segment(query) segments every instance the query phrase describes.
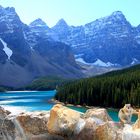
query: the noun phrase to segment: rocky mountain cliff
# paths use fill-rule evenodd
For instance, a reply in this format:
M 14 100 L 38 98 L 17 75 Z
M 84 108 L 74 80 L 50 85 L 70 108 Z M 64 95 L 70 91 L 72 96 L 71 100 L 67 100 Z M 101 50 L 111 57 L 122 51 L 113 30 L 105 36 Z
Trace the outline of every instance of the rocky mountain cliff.
M 140 62 L 140 26 L 136 27 L 133 27 L 126 19 L 122 12 L 118 11 L 114 12 L 109 16 L 98 19 L 94 21 L 83 26 L 73 27 L 75 26 L 68 26 L 66 22 L 64 20 L 60 20 L 52 29 L 58 36 L 58 39 L 62 42 L 66 43 L 71 46 L 75 55 L 77 61 L 80 62 L 87 64 L 106 67 L 119 66 L 121 67 L 124 66 L 132 65 Z
M 83 76 L 83 72 L 87 75 L 94 75 L 95 69 L 100 73 L 120 67 L 119 68 L 136 64 L 140 62 L 140 25 L 137 27 L 133 27 L 126 19 L 122 12 L 118 11 L 114 12 L 109 16 L 98 19 L 92 22 L 82 26 L 70 26 L 66 23 L 64 19 L 60 19 L 57 24 L 53 28 L 49 28 L 46 23 L 39 18 L 34 21 L 29 25 L 24 24 L 20 19 L 16 12 L 14 8 L 4 8 L 0 5 L 0 65 L 1 69 L 0 76 L 0 85 L 11 86 L 17 87 L 25 85 L 33 80 L 33 79 L 44 76 L 61 76 L 67 78 L 78 78 Z M 83 67 L 82 72 L 79 65 Z M 101 65 L 102 69 L 100 70 Z
M 53 75 L 54 76 L 61 76 L 67 78 L 78 78 L 82 76 L 79 66 L 75 62 L 74 56 L 69 46 L 63 43 L 56 41 L 51 37 L 47 35 L 47 32 L 51 32 L 48 26 L 41 19 L 37 19 L 28 26 L 21 21 L 14 8 L 6 8 L 0 7 L 0 69 L 1 67 L 0 76 L 0 85 L 16 87 L 23 86 L 27 84 L 36 78 L 40 77 Z

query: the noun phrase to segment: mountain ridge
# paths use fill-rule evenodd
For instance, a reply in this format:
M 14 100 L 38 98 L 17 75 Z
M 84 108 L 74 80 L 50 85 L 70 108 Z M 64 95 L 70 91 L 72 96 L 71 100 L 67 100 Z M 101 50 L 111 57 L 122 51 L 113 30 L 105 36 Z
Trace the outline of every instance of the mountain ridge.
M 96 67 L 107 67 L 101 69 L 103 70 L 120 68 L 140 63 L 140 26 L 134 27 L 129 23 L 125 17 L 122 12 L 118 11 L 114 12 L 110 15 L 96 20 L 84 25 L 80 26 L 69 26 L 64 19 L 60 19 L 54 27 L 50 28 L 43 20 L 39 18 L 35 20 L 29 25 L 24 24 L 20 19 L 16 12 L 14 8 L 6 8 L 0 7 L 1 14 L 0 15 L 0 37 L 3 41 L 0 41 L 0 64 L 2 70 L 0 74 L 0 79 L 2 78 L 0 85 L 4 84 L 6 86 L 17 86 L 28 83 L 37 77 L 40 77 L 52 75 L 60 76 L 70 78 L 79 78 L 88 75 L 93 75 L 87 73 L 91 72 Z M 5 50 L 3 42 L 5 43 L 7 48 L 8 48 L 12 51 L 12 55 L 10 56 L 10 60 L 7 61 L 8 57 Z M 18 81 L 15 79 L 21 79 Z M 17 76 L 14 75 L 17 73 Z
M 0 76 L 0 85 L 4 86 L 15 87 L 22 87 L 29 83 L 36 78 L 40 77 L 49 76 L 60 76 L 66 78 L 79 78 L 83 76 L 79 66 L 75 62 L 74 56 L 69 46 L 63 43 L 54 40 L 46 34 L 49 29 L 45 23 L 40 19 L 36 20 L 31 26 L 26 25 L 21 21 L 14 8 L 2 8 L 1 6 L 0 11 L 1 11 L 0 18 L 0 65 L 1 69 Z M 8 47 L 12 53 L 9 58 L 8 53 Z
M 58 35 L 58 40 L 67 44 L 71 46 L 75 55 L 83 55 L 79 58 L 81 58 L 87 63 L 95 63 L 98 59 L 104 62 L 105 63 L 109 63 L 114 64 L 114 66 L 118 65 L 119 67 L 131 65 L 132 64 L 134 59 L 138 60 L 136 64 L 140 62 L 140 58 L 138 54 L 140 52 L 139 41 L 139 26 L 135 27 L 134 27 L 129 23 L 121 11 L 117 11 L 115 12 L 114 12 L 110 15 L 106 17 L 101 18 L 89 23 L 82 26 L 70 26 L 66 31 L 65 29 L 61 32 L 59 31 L 59 27 L 55 30 Z M 120 58 L 116 57 L 120 55 Z M 65 31 L 64 33 L 62 32 Z

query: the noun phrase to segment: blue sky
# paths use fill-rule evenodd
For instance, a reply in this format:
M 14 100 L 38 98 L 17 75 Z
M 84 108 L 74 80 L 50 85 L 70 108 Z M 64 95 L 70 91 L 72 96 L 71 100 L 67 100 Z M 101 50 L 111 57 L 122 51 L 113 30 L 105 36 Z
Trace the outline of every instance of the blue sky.
M 118 11 L 118 10 L 123 12 L 127 19 L 133 26 L 137 26 L 140 22 L 140 14 L 139 16 L 140 10 L 140 0 L 0 0 L 0 4 L 4 7 L 11 6 L 15 7 L 16 10 L 21 19 L 24 23 L 28 24 L 32 21 L 38 18 L 42 18 L 47 24 L 47 25 L 51 27 L 56 24 L 57 21 L 62 18 L 70 25 L 83 25 L 96 19 L 109 15 L 114 11 Z

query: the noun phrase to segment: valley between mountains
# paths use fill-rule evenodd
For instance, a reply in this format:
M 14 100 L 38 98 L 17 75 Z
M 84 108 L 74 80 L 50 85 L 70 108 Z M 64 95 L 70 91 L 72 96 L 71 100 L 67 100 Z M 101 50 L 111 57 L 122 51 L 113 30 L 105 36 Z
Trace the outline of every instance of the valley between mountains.
M 53 28 L 48 27 L 46 23 L 39 18 L 34 21 L 28 25 L 23 23 L 13 7 L 9 7 L 5 8 L 0 6 L 0 68 L 0 85 L 5 86 L 17 88 L 22 87 L 27 85 L 36 79 L 48 76 L 61 77 L 65 79 L 77 79 L 91 76 L 107 72 L 116 69 L 121 69 L 121 68 L 137 64 L 140 62 L 140 26 L 134 27 L 129 23 L 125 17 L 122 12 L 118 11 L 114 12 L 110 15 L 106 17 L 101 18 L 81 26 L 72 26 L 68 25 L 64 19 L 59 20 L 57 24 Z

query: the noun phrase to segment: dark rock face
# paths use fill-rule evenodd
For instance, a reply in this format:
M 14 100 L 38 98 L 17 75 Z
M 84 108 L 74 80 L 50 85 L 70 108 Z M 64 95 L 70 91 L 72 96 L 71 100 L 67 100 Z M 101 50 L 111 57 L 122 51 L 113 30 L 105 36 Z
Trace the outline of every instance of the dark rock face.
M 56 35 L 60 41 L 66 40 L 67 37 L 68 39 L 68 35 L 69 36 L 71 31 L 71 27 L 69 26 L 68 25 L 65 21 L 64 19 L 60 19 L 57 24 L 53 27 L 52 26 L 52 31 L 53 31 L 55 35 L 56 33 Z
M 1 69 L 0 76 L 0 85 L 10 86 L 14 87 L 18 87 L 23 86 L 27 84 L 37 77 L 54 75 L 52 76 L 61 76 L 67 78 L 77 78 L 82 76 L 80 69 L 77 65 L 74 58 L 73 54 L 69 46 L 63 43 L 57 42 L 52 39 L 51 34 L 54 38 L 54 32 L 50 30 L 48 26 L 41 19 L 37 19 L 28 26 L 22 23 L 20 19 L 16 13 L 14 8 L 6 8 L 0 7 L 0 65 Z M 9 53 L 11 53 L 10 55 L 9 57 Z
M 14 8 L 5 8 L 1 7 L 0 10 L 1 14 L 0 15 L 0 38 L 2 38 L 7 44 L 9 48 L 13 51 L 13 55 L 11 56 L 11 60 L 12 60 L 19 65 L 24 66 L 27 62 L 30 55 L 30 50 L 28 45 L 24 37 L 23 31 L 23 27 L 24 25 L 20 20 L 20 19 L 16 13 Z
M 82 54 L 82 58 L 88 63 L 93 63 L 98 59 L 106 63 L 109 62 L 115 65 L 124 66 L 139 63 L 140 59 L 140 29 L 139 25 L 137 28 L 132 27 L 130 23 L 126 20 L 125 16 L 119 11 L 113 12 L 110 16 L 99 19 L 96 20 L 83 26 L 74 27 L 69 25 L 66 29 L 66 25 L 62 26 L 61 23 L 58 27 L 58 24 L 52 28 L 52 31 L 55 27 L 55 31 L 59 36 L 60 41 L 64 42 L 68 44 L 72 47 L 74 53 L 77 54 Z M 60 26 L 63 29 L 59 30 Z M 63 30 L 64 31 L 66 31 L 64 36 Z

